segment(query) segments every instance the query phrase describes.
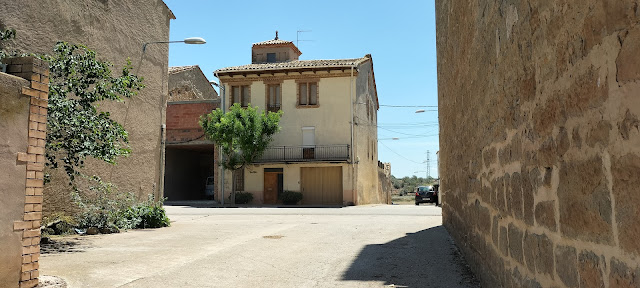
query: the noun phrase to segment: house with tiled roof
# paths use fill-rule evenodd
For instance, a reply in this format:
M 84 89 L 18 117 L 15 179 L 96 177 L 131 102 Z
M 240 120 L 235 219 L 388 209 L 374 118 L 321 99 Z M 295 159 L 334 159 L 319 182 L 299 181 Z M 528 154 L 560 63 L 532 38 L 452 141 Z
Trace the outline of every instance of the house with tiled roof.
M 388 197 L 378 190 L 377 121 L 378 101 L 372 57 L 368 55 L 358 58 L 322 60 L 299 60 L 302 53 L 293 42 L 279 39 L 276 32 L 276 39 L 252 44 L 251 64 L 222 68 L 214 72 L 222 84 L 221 95 L 225 109 L 234 104 L 258 106 L 262 110 L 284 112 L 280 122 L 281 131 L 274 136 L 274 140 L 259 160 L 237 173 L 235 190 L 249 192 L 254 195 L 253 204 L 280 204 L 279 195 L 284 191 L 297 191 L 303 193 L 302 205 L 342 205 L 386 203 Z M 231 191 L 232 174 L 228 171 L 225 176 L 224 191 Z

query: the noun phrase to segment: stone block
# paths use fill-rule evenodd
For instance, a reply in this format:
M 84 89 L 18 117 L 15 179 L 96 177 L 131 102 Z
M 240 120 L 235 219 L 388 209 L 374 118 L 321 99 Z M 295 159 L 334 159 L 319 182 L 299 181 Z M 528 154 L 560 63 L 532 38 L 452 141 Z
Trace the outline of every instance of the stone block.
M 611 129 L 612 131 L 612 126 L 609 121 L 601 120 L 595 125 L 591 129 L 587 134 L 586 140 L 586 144 L 589 146 L 594 147 L 599 144 L 603 147 L 607 146 L 609 142 L 609 136 Z
M 616 216 L 618 231 L 618 235 L 620 246 L 623 250 L 633 253 L 636 257 L 640 257 L 640 221 L 640 195 L 639 191 L 640 183 L 640 156 L 633 154 L 629 154 L 612 159 L 611 170 L 613 186 L 612 191 L 616 201 Z
M 582 288 L 599 288 L 604 287 L 603 274 L 602 265 L 600 259 L 597 255 L 592 252 L 588 251 L 582 251 L 578 257 L 578 264 L 580 280 L 580 284 Z
M 511 212 L 514 217 L 518 219 L 522 220 L 524 216 L 523 211 L 522 186 L 523 186 L 521 174 L 516 172 L 511 175 L 511 187 L 510 192 Z
M 524 235 L 523 244 L 523 248 L 525 259 L 525 264 L 533 274 L 536 271 L 541 274 L 545 274 L 554 279 L 554 261 L 553 244 L 549 238 L 544 234 L 534 234 L 527 231 Z
M 561 281 L 569 288 L 579 288 L 578 276 L 577 261 L 576 249 L 572 247 L 568 246 L 557 246 L 555 250 L 555 256 L 556 272 Z
M 527 231 L 525 231 L 523 242 L 523 248 L 525 264 L 531 274 L 535 274 L 536 270 L 535 267 L 535 261 L 538 256 L 536 252 L 538 245 L 538 239 L 534 235 Z
M 613 257 L 610 262 L 609 286 L 613 288 L 614 287 L 627 288 L 640 288 L 640 265 L 635 265 L 636 267 L 631 266 Z
M 509 253 L 511 257 L 519 263 L 524 265 L 523 252 L 523 232 L 514 225 L 511 222 L 508 227 L 508 233 Z
M 499 247 L 499 231 L 500 227 L 498 221 L 499 216 L 493 216 L 492 225 L 492 240 L 495 247 Z
M 618 129 L 623 140 L 629 140 L 631 134 L 635 132 L 637 135 L 640 131 L 640 121 L 637 115 L 631 113 L 629 109 L 627 109 L 624 119 L 618 123 Z
M 499 246 L 501 253 L 505 256 L 509 256 L 509 249 L 508 236 L 508 232 L 507 227 L 502 226 L 500 227 L 499 242 Z
M 541 226 L 548 228 L 552 231 L 556 231 L 555 205 L 555 201 L 546 201 L 540 202 L 536 205 L 535 212 L 536 223 Z
M 568 237 L 596 243 L 610 244 L 613 238 L 612 231 L 612 209 L 608 184 L 601 158 L 594 157 L 583 161 L 564 162 L 560 170 L 560 182 L 557 193 L 559 201 L 560 217 L 560 226 L 562 234 Z
M 536 191 L 537 187 L 534 188 L 535 178 L 537 174 L 532 171 L 538 171 L 537 168 L 528 173 L 523 167 L 522 174 L 522 192 L 523 210 L 523 214 L 524 220 L 527 225 L 534 225 L 534 191 Z
M 636 56 L 640 50 L 640 26 L 636 26 L 635 28 L 631 29 L 623 40 L 621 49 L 616 60 L 617 72 L 617 81 L 622 82 L 632 81 L 640 79 L 640 58 Z

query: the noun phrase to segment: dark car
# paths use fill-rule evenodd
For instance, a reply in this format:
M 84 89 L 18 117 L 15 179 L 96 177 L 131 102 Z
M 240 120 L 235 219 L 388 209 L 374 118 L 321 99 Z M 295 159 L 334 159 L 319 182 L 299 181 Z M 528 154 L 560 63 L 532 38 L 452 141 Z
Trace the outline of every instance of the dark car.
M 415 197 L 415 205 L 419 205 L 421 203 L 433 203 L 438 204 L 438 187 L 430 186 L 420 186 L 416 188 Z

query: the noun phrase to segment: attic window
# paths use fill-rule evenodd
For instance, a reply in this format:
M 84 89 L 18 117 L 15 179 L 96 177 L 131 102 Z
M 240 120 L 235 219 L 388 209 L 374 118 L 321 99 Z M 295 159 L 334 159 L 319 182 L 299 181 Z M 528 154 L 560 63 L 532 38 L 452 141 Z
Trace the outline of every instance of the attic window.
M 276 53 L 267 53 L 267 62 L 269 63 L 273 63 L 277 61 L 276 58 Z

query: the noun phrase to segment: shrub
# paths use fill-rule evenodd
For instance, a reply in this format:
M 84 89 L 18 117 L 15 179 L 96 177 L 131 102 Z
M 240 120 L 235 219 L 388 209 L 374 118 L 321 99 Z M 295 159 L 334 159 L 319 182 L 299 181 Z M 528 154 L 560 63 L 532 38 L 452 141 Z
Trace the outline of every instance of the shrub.
M 249 192 L 236 192 L 235 195 L 235 204 L 246 204 L 250 203 L 253 199 L 253 194 Z
M 281 194 L 280 198 L 283 202 L 283 204 L 288 205 L 294 205 L 296 204 L 303 199 L 303 195 L 301 192 L 289 191 L 285 191 Z
M 149 195 L 148 200 L 140 202 L 132 193 L 124 193 L 118 192 L 116 185 L 102 181 L 98 176 L 86 177 L 82 177 L 89 180 L 88 189 L 83 191 L 77 188 L 73 194 L 74 201 L 80 209 L 77 218 L 78 228 L 85 228 L 95 227 L 99 229 L 108 229 L 114 231 L 120 229 L 151 228 L 156 228 L 169 226 L 170 222 L 163 207 L 163 199 L 155 201 L 153 195 Z
M 139 203 L 127 209 L 123 214 L 124 218 L 128 220 L 130 223 L 134 224 L 132 228 L 139 228 L 143 229 L 148 228 L 158 228 L 170 226 L 170 221 L 166 214 L 166 212 L 163 207 L 163 199 L 155 202 L 152 195 L 149 195 L 149 199 L 147 201 Z

